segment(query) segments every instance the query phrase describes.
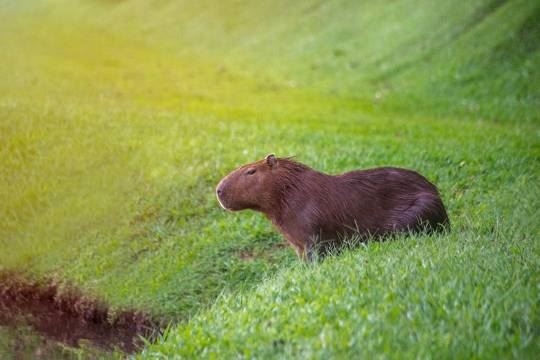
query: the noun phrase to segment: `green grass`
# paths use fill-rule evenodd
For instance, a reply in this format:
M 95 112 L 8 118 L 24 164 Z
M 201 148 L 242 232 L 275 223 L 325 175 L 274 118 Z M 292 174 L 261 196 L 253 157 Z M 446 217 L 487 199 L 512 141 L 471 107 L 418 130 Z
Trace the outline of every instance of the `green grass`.
M 141 356 L 230 357 L 392 357 L 533 357 L 538 350 L 540 325 L 539 302 L 540 110 L 540 7 L 534 1 L 472 1 L 458 6 L 450 1 L 355 2 L 275 1 L 254 2 L 88 1 L 0 2 L 0 42 L 6 51 L 0 59 L 0 242 L 0 270 L 17 269 L 35 277 L 53 277 L 74 283 L 118 308 L 135 306 L 176 323 L 158 343 L 147 348 Z M 439 186 L 453 225 L 451 234 L 438 237 L 415 237 L 363 247 L 309 266 L 301 265 L 261 214 L 222 212 L 212 191 L 221 177 L 238 165 L 261 158 L 272 151 L 281 156 L 296 155 L 298 160 L 329 173 L 389 164 L 416 169 Z
M 493 358 L 501 355 L 533 358 L 538 350 L 537 329 L 531 319 L 538 319 L 537 298 L 538 276 L 530 273 L 538 263 L 524 256 L 523 249 L 532 246 L 533 240 L 517 239 L 502 247 L 496 239 L 486 242 L 486 237 L 470 234 L 467 238 L 461 233 L 439 238 L 417 238 L 385 244 L 373 244 L 364 249 L 351 252 L 312 267 L 296 266 L 280 273 L 253 291 L 222 297 L 211 310 L 201 313 L 189 322 L 170 331 L 163 342 L 146 349 L 141 357 L 166 356 L 221 358 L 311 358 L 392 357 L 394 353 L 405 358 L 429 358 L 435 356 L 446 358 Z M 502 236 L 498 229 L 491 234 Z

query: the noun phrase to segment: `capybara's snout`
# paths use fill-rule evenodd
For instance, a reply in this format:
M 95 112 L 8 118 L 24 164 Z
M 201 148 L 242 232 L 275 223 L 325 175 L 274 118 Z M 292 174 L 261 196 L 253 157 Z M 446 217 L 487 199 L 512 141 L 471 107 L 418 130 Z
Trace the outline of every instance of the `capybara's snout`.
M 225 189 L 224 182 L 222 181 L 220 181 L 216 187 L 216 195 L 217 199 L 221 206 L 225 209 L 227 209 L 227 208 L 224 203 L 224 192 L 225 194 L 224 187 Z
M 230 200 L 231 194 L 230 187 L 228 183 L 227 178 L 225 178 L 220 181 L 216 187 L 216 191 L 215 189 L 217 199 L 221 207 L 225 209 L 226 210 L 232 211 L 233 207 Z

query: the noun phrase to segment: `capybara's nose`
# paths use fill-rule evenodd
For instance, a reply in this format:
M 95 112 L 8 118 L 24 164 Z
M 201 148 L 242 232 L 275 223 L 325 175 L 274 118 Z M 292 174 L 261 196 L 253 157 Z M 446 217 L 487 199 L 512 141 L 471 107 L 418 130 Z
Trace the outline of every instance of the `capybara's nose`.
M 219 186 L 216 191 L 217 195 L 220 196 L 224 193 L 223 192 L 222 186 Z

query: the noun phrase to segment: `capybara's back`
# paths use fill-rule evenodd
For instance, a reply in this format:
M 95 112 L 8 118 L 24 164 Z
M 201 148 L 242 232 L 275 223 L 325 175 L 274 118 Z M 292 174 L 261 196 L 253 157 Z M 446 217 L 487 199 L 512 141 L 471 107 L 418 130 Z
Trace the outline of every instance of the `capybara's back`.
M 355 171 L 333 176 L 316 171 L 305 165 L 287 158 L 278 158 L 270 154 L 263 160 L 243 166 L 222 179 L 217 188 L 218 200 L 223 207 L 229 210 L 251 209 L 264 213 L 295 248 L 300 257 L 309 257 L 313 249 L 323 250 L 340 245 L 344 238 L 353 235 L 363 238 L 374 237 L 379 238 L 400 232 L 436 231 L 449 228 L 449 219 L 436 187 L 421 175 L 411 170 L 387 167 Z
M 414 171 L 398 168 L 384 167 L 380 168 L 358 171 L 354 171 L 333 177 L 337 185 L 330 187 L 336 192 L 332 196 L 338 199 L 343 206 L 327 207 L 328 217 L 332 212 L 337 218 L 346 219 L 348 225 L 356 222 L 359 231 L 373 235 L 383 235 L 396 232 L 425 230 L 429 231 L 442 230 L 449 225 L 448 217 L 444 206 L 435 186 L 422 176 Z M 358 219 L 362 219 L 359 223 Z

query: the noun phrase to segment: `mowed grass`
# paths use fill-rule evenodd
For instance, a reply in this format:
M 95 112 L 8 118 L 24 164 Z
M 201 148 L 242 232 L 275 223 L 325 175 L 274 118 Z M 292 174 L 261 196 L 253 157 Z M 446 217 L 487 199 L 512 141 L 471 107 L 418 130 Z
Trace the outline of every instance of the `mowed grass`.
M 76 284 L 89 293 L 106 299 L 114 308 L 136 307 L 175 322 L 162 339 L 144 350 L 141 357 L 368 357 L 533 357 L 539 350 L 540 314 L 539 227 L 540 169 L 538 5 L 528 1 L 474 1 L 459 7 L 448 1 L 347 2 L 319 3 L 310 1 L 249 3 L 112 1 L 36 2 L 0 4 L 0 41 L 6 50 L 0 61 L 0 265 L 0 269 L 25 271 L 31 277 L 51 277 Z M 300 263 L 263 216 L 249 212 L 233 214 L 220 210 L 213 193 L 219 179 L 235 167 L 273 152 L 282 156 L 296 155 L 298 160 L 330 174 L 387 164 L 416 169 L 438 185 L 452 221 L 452 233 L 442 236 L 421 236 L 368 245 L 308 266 Z

